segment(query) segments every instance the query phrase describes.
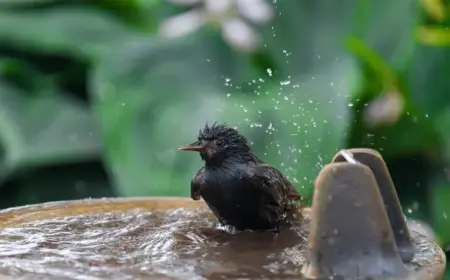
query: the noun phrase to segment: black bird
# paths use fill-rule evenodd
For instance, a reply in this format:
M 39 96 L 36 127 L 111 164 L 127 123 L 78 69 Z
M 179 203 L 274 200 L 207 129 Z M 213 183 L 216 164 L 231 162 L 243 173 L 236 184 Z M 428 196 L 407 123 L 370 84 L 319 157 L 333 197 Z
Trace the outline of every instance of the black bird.
M 205 166 L 200 169 L 191 182 L 191 199 L 198 200 L 202 197 L 222 225 L 232 225 L 236 230 L 251 230 L 272 231 L 279 233 L 281 223 L 288 211 L 298 206 L 302 198 L 289 181 L 280 171 L 259 159 L 252 151 L 246 138 L 238 133 L 238 131 L 224 124 L 215 124 L 211 126 L 205 125 L 204 129 L 200 130 L 197 142 L 178 148 L 182 150 L 199 152 Z

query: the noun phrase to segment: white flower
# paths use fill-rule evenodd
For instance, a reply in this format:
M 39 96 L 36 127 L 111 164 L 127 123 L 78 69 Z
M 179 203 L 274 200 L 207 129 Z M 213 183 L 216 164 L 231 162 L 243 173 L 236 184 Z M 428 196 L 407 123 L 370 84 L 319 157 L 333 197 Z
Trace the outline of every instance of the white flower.
M 273 14 L 272 7 L 265 2 L 265 0 L 238 0 L 240 1 L 235 1 L 239 11 L 243 17 L 248 19 L 254 23 L 261 24 L 265 23 L 272 18 Z
M 197 10 L 192 10 L 182 14 L 172 17 L 164 21 L 160 28 L 160 33 L 166 37 L 180 37 L 188 34 L 196 30 L 206 23 L 204 16 Z M 195 0 L 188 0 L 193 1 Z
M 253 51 L 258 45 L 259 41 L 259 37 L 255 30 L 250 24 L 262 24 L 267 22 L 272 18 L 273 14 L 272 7 L 264 0 L 167 0 L 175 4 L 190 6 L 195 6 L 189 11 L 172 17 L 164 21 L 160 26 L 160 35 L 167 37 L 178 37 L 186 35 L 195 31 L 204 25 L 210 23 L 218 24 L 221 28 L 224 40 L 234 47 L 244 51 Z

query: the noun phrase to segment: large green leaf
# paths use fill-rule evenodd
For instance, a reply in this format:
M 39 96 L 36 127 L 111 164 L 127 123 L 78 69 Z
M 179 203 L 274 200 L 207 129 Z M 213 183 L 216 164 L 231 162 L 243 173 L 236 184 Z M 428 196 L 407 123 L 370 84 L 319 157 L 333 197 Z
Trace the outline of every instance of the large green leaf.
M 121 195 L 187 195 L 189 179 L 199 167 L 198 155 L 177 152 L 177 147 L 196 138 L 197 131 L 207 120 L 214 121 L 219 113 L 220 101 L 217 99 L 222 90 L 216 84 L 217 74 L 211 70 L 211 63 L 206 60 L 203 52 L 196 43 L 155 41 L 151 39 L 141 38 L 124 43 L 102 61 L 96 70 L 92 83 L 94 94 L 94 107 L 101 125 L 105 144 L 105 156 L 118 187 Z
M 0 142 L 4 150 L 1 161 L 0 179 L 18 169 L 40 165 L 61 163 L 68 160 L 76 161 L 99 157 L 100 143 L 95 122 L 88 108 L 66 97 L 52 93 L 35 96 L 28 95 L 7 83 L 0 81 Z
M 60 52 L 86 56 L 90 58 L 95 57 L 102 53 L 109 48 L 114 48 L 117 43 L 125 39 L 132 33 L 116 19 L 106 12 L 99 10 L 77 7 L 57 7 L 55 8 L 28 10 L 6 10 L 0 11 L 0 43 L 15 48 L 45 52 Z
M 411 62 L 411 69 L 408 74 L 408 81 L 409 81 L 413 99 L 419 108 L 433 120 L 435 120 L 450 104 L 450 100 L 448 97 L 448 74 L 450 71 L 450 65 L 448 62 L 450 58 L 450 47 L 444 47 L 446 48 L 423 46 L 418 46 L 414 56 Z

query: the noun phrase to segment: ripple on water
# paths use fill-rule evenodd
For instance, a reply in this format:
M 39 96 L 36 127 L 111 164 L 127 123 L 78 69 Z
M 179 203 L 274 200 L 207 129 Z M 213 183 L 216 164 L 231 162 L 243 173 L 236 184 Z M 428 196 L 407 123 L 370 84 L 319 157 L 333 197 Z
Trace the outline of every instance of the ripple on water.
M 276 244 L 272 240 L 273 236 L 269 233 L 252 233 L 248 232 L 232 233 L 216 227 L 206 208 L 192 210 L 179 209 L 160 213 L 153 213 L 136 211 L 78 216 L 39 221 L 23 224 L 19 227 L 0 229 L 0 267 L 3 272 L 24 279 L 48 279 L 48 278 L 89 280 L 100 279 L 227 279 L 231 276 L 243 278 L 262 277 L 279 277 L 297 275 L 299 267 L 304 261 L 304 244 L 306 240 L 307 232 L 300 230 L 299 225 L 293 225 L 281 233 Z

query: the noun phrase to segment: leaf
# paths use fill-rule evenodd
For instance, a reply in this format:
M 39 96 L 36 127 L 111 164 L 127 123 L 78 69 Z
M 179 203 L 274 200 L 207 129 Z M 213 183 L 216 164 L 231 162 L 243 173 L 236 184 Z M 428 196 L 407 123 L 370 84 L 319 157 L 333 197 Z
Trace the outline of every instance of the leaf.
M 445 1 L 443 0 L 421 0 L 420 2 L 422 6 L 422 8 L 426 11 L 427 15 L 431 17 L 433 19 L 438 22 L 443 22 L 446 18 L 446 10 Z
M 50 94 L 35 96 L 29 96 L 9 84 L 0 81 L 0 141 L 4 150 L 4 154 L 0 163 L 2 167 L 0 174 L 1 179 L 18 169 L 39 165 L 62 163 L 69 160 L 76 161 L 95 158 L 99 156 L 100 146 L 96 125 L 93 118 L 88 109 L 62 95 Z
M 417 40 L 424 45 L 440 47 L 445 46 L 450 46 L 450 30 L 448 27 L 428 26 L 422 26 L 418 28 L 416 35 Z
M 196 41 L 157 41 L 146 38 L 138 38 L 121 44 L 101 61 L 95 71 L 92 81 L 94 108 L 101 126 L 105 145 L 106 161 L 116 181 L 116 186 L 120 194 L 125 196 L 146 195 L 187 195 L 191 178 L 201 165 L 197 154 L 177 152 L 177 147 L 196 139 L 199 128 L 203 127 L 206 121 L 215 121 L 221 103 L 217 98 L 223 93 L 217 82 L 216 72 L 211 70 L 211 63 L 204 58 L 205 54 Z
M 446 48 L 417 45 L 414 55 L 410 61 L 410 67 L 404 78 L 408 85 L 411 92 L 411 99 L 424 115 L 426 114 L 431 120 L 435 121 L 438 116 L 445 111 L 450 104 L 450 100 L 448 97 L 448 74 L 450 70 L 450 65 L 448 62 L 450 58 L 450 48 Z
M 94 58 L 101 54 L 109 48 L 114 48 L 117 43 L 132 35 L 132 32 L 109 14 L 100 10 L 77 7 L 57 7 L 53 8 L 20 11 L 6 10 L 0 11 L 0 43 L 13 47 L 42 52 L 68 52 L 74 55 L 91 58 Z
M 346 41 L 346 45 L 352 54 L 365 64 L 367 68 L 371 70 L 375 74 L 377 79 L 387 88 L 397 86 L 397 78 L 395 73 L 384 59 L 376 52 L 369 47 L 362 41 L 355 37 L 349 36 Z

